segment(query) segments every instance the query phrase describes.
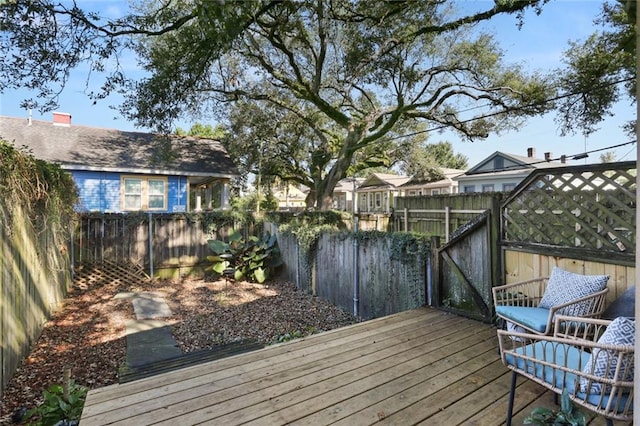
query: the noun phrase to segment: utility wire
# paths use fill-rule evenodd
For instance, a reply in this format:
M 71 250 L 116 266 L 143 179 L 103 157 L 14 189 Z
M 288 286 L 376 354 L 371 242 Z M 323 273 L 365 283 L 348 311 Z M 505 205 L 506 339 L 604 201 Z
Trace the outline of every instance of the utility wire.
M 577 154 L 571 155 L 564 155 L 560 156 L 560 157 L 541 160 L 520 165 L 521 164 L 510 166 L 505 167 L 498 169 L 493 169 L 489 171 L 484 172 L 472 173 L 473 175 L 487 173 L 491 173 L 514 170 L 526 169 L 530 167 L 539 164 L 548 163 L 564 159 L 571 159 L 576 160 L 586 158 L 590 154 L 615 148 L 637 143 L 637 140 L 627 142 L 607 147 L 596 149 Z
M 543 100 L 525 105 L 518 106 L 511 109 L 506 109 L 459 121 L 460 124 L 465 124 L 477 120 L 492 117 L 503 114 L 543 105 L 547 103 L 557 101 L 569 97 L 583 94 L 583 92 L 572 92 L 558 95 L 554 97 Z M 443 124 L 435 127 L 402 135 L 386 138 L 385 141 L 390 141 L 413 136 L 439 130 L 450 128 L 450 125 Z M 636 77 L 631 77 L 618 80 L 602 85 L 594 87 L 588 91 L 593 91 L 599 89 L 631 81 Z M 458 111 L 458 113 L 471 111 L 471 110 L 490 106 L 488 103 L 483 106 L 474 107 L 464 110 Z

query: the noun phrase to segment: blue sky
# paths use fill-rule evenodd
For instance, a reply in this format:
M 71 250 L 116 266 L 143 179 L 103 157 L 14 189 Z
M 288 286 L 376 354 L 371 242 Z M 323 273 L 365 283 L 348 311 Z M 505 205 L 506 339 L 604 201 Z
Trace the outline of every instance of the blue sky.
M 527 12 L 522 30 L 517 30 L 515 16 L 500 17 L 484 24 L 482 28 L 494 32 L 505 54 L 505 62 L 522 64 L 532 70 L 538 69 L 544 71 L 561 67 L 563 52 L 568 46 L 568 40 L 582 40 L 594 31 L 593 19 L 600 13 L 602 1 L 590 0 L 551 0 L 543 9 L 540 16 Z M 582 135 L 560 137 L 553 114 L 532 119 L 520 130 L 500 135 L 493 135 L 481 142 L 463 142 L 454 133 L 430 133 L 429 140 L 433 142 L 444 140 L 452 142 L 455 151 L 467 156 L 471 167 L 497 150 L 525 156 L 528 147 L 534 147 L 538 157 L 543 157 L 545 152 L 551 152 L 554 158 L 564 154 L 570 156 L 584 152 L 601 149 L 631 141 L 621 130 L 621 125 L 635 117 L 636 109 L 627 99 L 616 106 L 614 115 L 599 126 L 601 130 L 585 139 Z M 60 111 L 72 114 L 73 124 L 127 130 L 137 130 L 132 123 L 125 120 L 108 106 L 119 104 L 120 100 L 116 95 L 94 104 L 85 94 L 87 74 L 86 68 L 74 72 L 67 87 L 60 97 Z M 0 115 L 27 118 L 28 112 L 19 108 L 20 100 L 32 96 L 26 91 L 12 91 L 1 95 L 0 104 Z M 114 0 L 79 0 L 80 6 L 89 9 L 101 9 L 110 16 L 119 16 L 124 8 L 122 2 Z M 636 160 L 636 145 L 627 145 L 613 150 L 617 160 Z M 458 1 L 464 7 L 489 7 L 492 2 L 487 0 Z M 574 161 L 569 164 L 599 162 L 599 152 L 584 160 Z M 34 110 L 33 119 L 51 120 L 51 113 L 40 114 Z M 88 86 L 100 84 L 99 78 L 91 78 Z M 192 123 L 182 121 L 179 126 L 187 130 Z M 133 72 L 136 64 L 132 61 L 129 66 Z

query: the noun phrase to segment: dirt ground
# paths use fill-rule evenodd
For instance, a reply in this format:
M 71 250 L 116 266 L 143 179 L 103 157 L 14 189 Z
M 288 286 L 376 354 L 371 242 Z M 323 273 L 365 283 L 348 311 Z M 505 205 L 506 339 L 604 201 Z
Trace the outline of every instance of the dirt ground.
M 34 344 L 32 351 L 15 374 L 1 396 L 0 424 L 11 424 L 11 415 L 21 407 L 32 408 L 42 401 L 42 391 L 54 383 L 60 383 L 65 368 L 70 368 L 72 378 L 77 383 L 92 389 L 117 383 L 118 370 L 125 360 L 126 346 L 124 335 L 126 320 L 135 318 L 130 299 L 113 299 L 118 292 L 152 291 L 161 292 L 174 314 L 166 320 L 173 326 L 174 336 L 183 352 L 215 347 L 229 342 L 250 339 L 266 344 L 341 327 L 357 321 L 352 315 L 318 298 L 297 290 L 292 283 L 278 281 L 261 284 L 220 280 L 212 281 L 194 278 L 178 280 L 164 280 L 129 288 L 118 282 L 83 289 L 72 288 L 62 309 L 46 324 L 40 337 Z

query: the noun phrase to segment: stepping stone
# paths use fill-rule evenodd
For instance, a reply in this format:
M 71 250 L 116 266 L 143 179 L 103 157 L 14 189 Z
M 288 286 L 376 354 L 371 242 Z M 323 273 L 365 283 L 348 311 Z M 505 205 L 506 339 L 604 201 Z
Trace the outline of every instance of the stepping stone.
M 154 292 L 143 292 L 139 293 L 135 293 L 131 299 L 137 319 L 141 320 L 157 318 L 163 318 L 170 317 L 172 314 L 169 307 L 160 293 Z
M 132 368 L 141 366 L 175 357 L 181 355 L 181 351 L 176 341 L 173 336 L 171 327 L 162 321 L 146 320 L 129 320 L 125 322 L 126 330 L 126 363 L 127 367 Z

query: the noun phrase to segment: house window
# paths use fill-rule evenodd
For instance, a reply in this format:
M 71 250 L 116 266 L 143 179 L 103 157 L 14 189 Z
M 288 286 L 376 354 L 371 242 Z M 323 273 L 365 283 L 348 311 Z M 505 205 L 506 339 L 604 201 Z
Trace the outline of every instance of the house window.
M 380 209 L 381 205 L 381 193 L 377 192 L 379 193 L 375 193 L 375 207 L 376 209 Z
M 463 187 L 463 191 L 466 193 L 475 192 L 475 185 L 466 185 Z
M 408 196 L 416 196 L 416 192 L 415 190 L 412 190 L 408 191 Z
M 167 197 L 168 182 L 167 178 L 123 177 L 121 182 L 123 197 L 122 195 L 123 203 L 122 210 L 129 211 L 152 210 L 167 210 Z
M 498 157 L 494 158 L 494 169 L 496 170 L 500 170 L 504 169 L 504 158 L 502 157 Z
M 438 189 L 432 189 L 431 191 L 431 195 L 438 195 L 440 194 L 440 190 Z
M 514 183 L 506 183 L 504 184 L 503 185 L 503 191 L 507 191 L 505 192 L 511 191 L 515 188 L 516 184 Z
M 483 184 L 482 187 L 482 192 L 493 192 L 494 190 L 494 185 L 492 184 Z

